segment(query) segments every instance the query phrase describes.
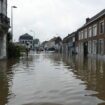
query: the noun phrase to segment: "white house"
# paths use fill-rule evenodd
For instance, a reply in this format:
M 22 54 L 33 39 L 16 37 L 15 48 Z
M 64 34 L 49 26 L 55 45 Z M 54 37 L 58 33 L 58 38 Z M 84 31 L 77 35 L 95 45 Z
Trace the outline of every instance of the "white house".
M 22 46 L 27 47 L 30 49 L 33 49 L 33 37 L 27 33 L 25 34 L 20 36 L 19 38 L 19 42 Z
M 62 47 L 62 39 L 59 37 L 55 37 L 53 38 L 46 43 L 46 46 L 49 51 L 51 48 L 51 50 L 60 51 Z

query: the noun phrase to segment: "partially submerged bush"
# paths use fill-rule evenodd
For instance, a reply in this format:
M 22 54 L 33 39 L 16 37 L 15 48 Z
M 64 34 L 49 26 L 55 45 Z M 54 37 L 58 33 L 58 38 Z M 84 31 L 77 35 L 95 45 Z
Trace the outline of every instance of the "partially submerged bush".
M 22 46 L 19 46 L 21 52 L 26 52 L 26 47 Z
M 8 43 L 7 46 L 7 57 L 10 58 L 15 58 L 20 57 L 21 53 L 20 55 L 20 47 L 15 45 L 12 43 Z

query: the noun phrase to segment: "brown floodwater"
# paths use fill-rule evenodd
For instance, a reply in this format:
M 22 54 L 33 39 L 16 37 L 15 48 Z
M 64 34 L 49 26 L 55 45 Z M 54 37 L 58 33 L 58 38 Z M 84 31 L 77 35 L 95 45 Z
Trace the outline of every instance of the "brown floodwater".
M 0 61 L 0 105 L 105 105 L 105 61 L 100 60 L 93 58 L 85 58 L 85 59 L 79 56 L 72 57 L 60 55 L 61 54 L 47 53 L 43 53 L 37 54 L 31 53 L 28 58 L 24 56 L 17 60 L 12 59 L 7 61 L 3 60 L 4 61 Z

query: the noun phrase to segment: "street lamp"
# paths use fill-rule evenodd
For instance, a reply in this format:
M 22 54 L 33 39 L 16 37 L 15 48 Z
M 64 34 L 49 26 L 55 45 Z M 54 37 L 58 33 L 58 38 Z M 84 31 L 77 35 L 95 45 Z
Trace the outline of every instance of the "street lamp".
M 15 6 L 11 6 L 11 31 L 12 43 L 13 41 L 13 8 L 18 8 Z

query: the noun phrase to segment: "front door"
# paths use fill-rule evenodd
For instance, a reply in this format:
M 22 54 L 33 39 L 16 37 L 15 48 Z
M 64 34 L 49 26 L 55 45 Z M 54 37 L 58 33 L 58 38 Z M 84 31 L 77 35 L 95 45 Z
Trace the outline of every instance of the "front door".
M 88 54 L 88 42 L 84 42 L 84 56 L 87 56 Z

